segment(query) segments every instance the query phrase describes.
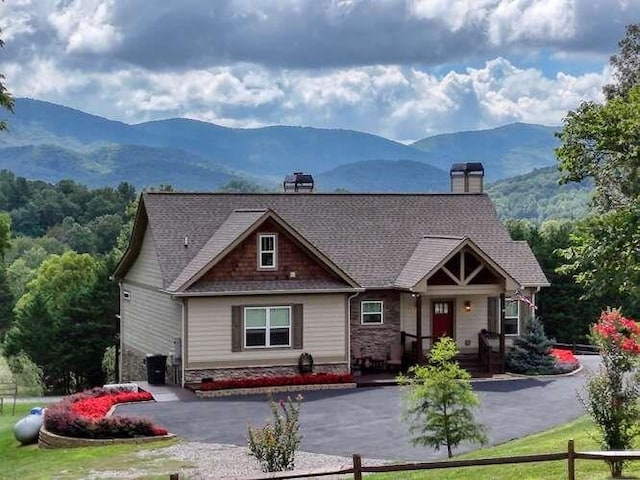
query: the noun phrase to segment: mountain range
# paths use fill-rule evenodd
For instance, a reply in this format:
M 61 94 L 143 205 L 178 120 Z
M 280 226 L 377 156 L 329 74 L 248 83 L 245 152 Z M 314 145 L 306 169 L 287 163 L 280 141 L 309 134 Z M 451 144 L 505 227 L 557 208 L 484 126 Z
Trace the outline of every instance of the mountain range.
M 178 189 L 213 190 L 235 178 L 245 178 L 269 188 L 276 188 L 284 175 L 293 171 L 305 171 L 314 175 L 321 190 L 330 191 L 339 188 L 354 191 L 446 191 L 449 185 L 448 170 L 453 162 L 482 161 L 485 167 L 487 181 L 502 179 L 556 163 L 553 150 L 557 143 L 551 127 L 518 123 L 494 129 L 432 136 L 407 145 L 371 134 L 349 130 L 280 126 L 251 129 L 229 128 L 205 122 L 179 118 L 132 124 L 111 120 L 52 103 L 19 97 L 15 103 L 15 114 L 9 118 L 9 131 L 0 135 L 0 168 L 7 168 L 21 176 L 55 182 L 63 178 L 72 178 L 92 186 L 112 185 L 126 179 L 140 189 L 169 183 Z

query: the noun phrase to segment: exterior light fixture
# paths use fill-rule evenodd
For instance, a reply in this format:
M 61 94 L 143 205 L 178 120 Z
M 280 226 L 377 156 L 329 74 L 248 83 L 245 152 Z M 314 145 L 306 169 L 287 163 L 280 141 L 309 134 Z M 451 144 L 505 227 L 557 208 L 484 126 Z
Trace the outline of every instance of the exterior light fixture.
M 464 302 L 464 308 L 465 312 L 471 312 L 472 308 L 471 307 L 471 301 L 468 300 Z

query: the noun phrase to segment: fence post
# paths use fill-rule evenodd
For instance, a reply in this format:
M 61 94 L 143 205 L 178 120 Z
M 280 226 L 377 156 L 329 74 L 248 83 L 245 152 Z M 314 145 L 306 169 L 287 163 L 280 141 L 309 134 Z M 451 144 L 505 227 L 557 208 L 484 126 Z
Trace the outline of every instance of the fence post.
M 353 454 L 353 468 L 354 480 L 362 480 L 362 475 L 361 466 L 362 468 L 361 460 L 361 456 L 358 454 Z
M 569 439 L 568 442 L 568 480 L 575 480 L 575 454 L 574 439 Z

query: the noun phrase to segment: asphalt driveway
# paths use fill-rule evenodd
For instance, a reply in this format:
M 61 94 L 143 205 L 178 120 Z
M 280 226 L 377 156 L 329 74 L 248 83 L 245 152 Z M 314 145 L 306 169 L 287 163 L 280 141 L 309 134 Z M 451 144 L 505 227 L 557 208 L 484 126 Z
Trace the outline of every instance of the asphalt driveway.
M 376 387 L 344 390 L 305 392 L 300 417 L 301 431 L 303 435 L 302 451 L 349 456 L 353 453 L 359 453 L 366 457 L 399 460 L 424 460 L 442 457 L 443 453 L 411 445 L 407 433 L 407 425 L 401 421 L 401 387 Z M 473 389 L 482 397 L 482 406 L 478 414 L 478 419 L 490 428 L 490 444 L 497 444 L 547 429 L 580 416 L 583 410 L 576 396 L 586 380 L 582 372 L 573 376 L 557 378 L 533 378 L 476 382 Z M 214 399 L 125 405 L 118 407 L 116 412 L 148 417 L 185 439 L 192 441 L 246 445 L 247 425 L 260 425 L 271 416 L 265 396 L 255 395 Z M 598 357 L 581 357 L 585 370 L 597 366 Z M 474 446 L 465 446 L 460 451 L 472 450 Z

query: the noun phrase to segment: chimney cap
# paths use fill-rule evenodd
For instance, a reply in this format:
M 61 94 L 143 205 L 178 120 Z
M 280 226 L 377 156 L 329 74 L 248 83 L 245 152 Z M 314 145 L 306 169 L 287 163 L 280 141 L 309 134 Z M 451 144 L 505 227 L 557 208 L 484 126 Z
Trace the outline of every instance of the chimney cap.
M 313 191 L 314 185 L 314 181 L 312 175 L 301 172 L 294 172 L 293 175 L 286 175 L 284 180 L 283 185 L 285 192 L 289 192 L 292 191 L 297 192 L 304 191 L 309 192 Z
M 457 175 L 461 174 L 468 175 L 484 175 L 484 168 L 481 162 L 467 162 L 465 163 L 454 163 L 451 168 L 450 173 L 452 175 Z

